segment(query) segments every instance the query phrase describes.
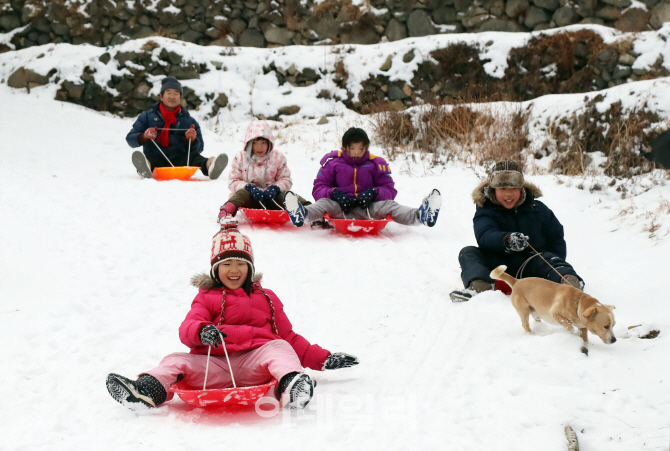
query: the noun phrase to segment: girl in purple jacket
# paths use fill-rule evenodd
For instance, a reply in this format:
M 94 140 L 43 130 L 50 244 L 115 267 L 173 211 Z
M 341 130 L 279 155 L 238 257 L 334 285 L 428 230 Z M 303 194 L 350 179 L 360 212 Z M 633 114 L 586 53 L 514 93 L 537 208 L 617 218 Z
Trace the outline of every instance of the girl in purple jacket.
M 304 207 L 299 201 L 299 197 L 288 190 L 285 197 L 285 206 L 293 224 L 299 227 L 306 221 L 310 223 L 322 219 L 326 213 L 333 218 L 362 219 L 385 219 L 389 214 L 395 222 L 407 225 L 416 225 L 420 223 L 431 227 L 435 225 L 441 205 L 441 194 L 436 188 L 423 200 L 420 208 L 412 208 L 401 205 L 394 201 L 397 194 L 388 164 L 383 158 L 370 154 L 368 150 L 370 142 L 366 132 L 359 128 L 349 128 L 342 137 L 342 150 L 329 152 L 321 159 L 321 167 L 314 182 L 313 195 L 316 203 Z
M 207 386 L 211 389 L 232 387 L 232 379 L 223 346 L 228 353 L 235 381 L 240 386 L 260 385 L 268 382 L 273 378 L 278 381 L 275 394 L 287 408 L 303 408 L 311 400 L 315 383 L 304 371 L 304 366 L 316 370 L 330 370 L 348 367 L 358 364 L 357 357 L 343 353 L 331 353 L 294 332 L 281 302 L 272 291 L 261 287 L 259 278 L 254 277 L 253 253 L 249 238 L 238 231 L 235 223 L 228 223 L 213 237 L 210 274 L 193 277 L 192 283 L 200 289 L 179 329 L 180 340 L 190 348 L 190 353 L 177 352 L 166 356 L 156 368 L 143 372 L 136 381 L 116 374 L 109 374 L 106 383 L 110 395 L 120 403 L 134 409 L 142 406 L 155 407 L 172 398 L 169 387 L 176 382 L 182 381 L 192 387 L 202 387 L 207 372 Z M 211 346 L 211 357 L 207 357 Z

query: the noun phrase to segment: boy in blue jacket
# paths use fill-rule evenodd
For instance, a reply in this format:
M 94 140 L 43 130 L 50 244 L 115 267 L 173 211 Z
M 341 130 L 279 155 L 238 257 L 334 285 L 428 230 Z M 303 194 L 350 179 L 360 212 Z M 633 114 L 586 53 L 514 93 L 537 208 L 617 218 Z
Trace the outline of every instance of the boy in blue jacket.
M 505 264 L 508 272 L 517 278 L 538 277 L 570 285 L 583 290 L 584 283 L 570 264 L 566 262 L 566 245 L 563 227 L 554 214 L 546 205 L 535 199 L 543 195 L 538 187 L 524 180 L 521 166 L 512 160 L 498 162 L 492 169 L 488 177 L 473 191 L 472 198 L 477 207 L 473 222 L 476 239 L 479 247 L 469 246 L 462 249 L 458 257 L 462 271 L 461 276 L 465 289 L 452 292 L 449 296 L 453 302 L 467 301 L 474 295 L 494 288 L 494 280 L 490 278 L 490 272 L 498 266 Z M 539 254 L 532 250 L 531 245 Z
M 160 96 L 160 102 L 156 103 L 148 110 L 140 114 L 126 138 L 127 143 L 133 148 L 143 146 L 143 152 L 135 151 L 132 155 L 132 161 L 139 175 L 144 178 L 151 178 L 154 167 L 186 166 L 199 166 L 203 174 L 209 176 L 212 180 L 218 178 L 226 166 L 228 159 L 225 154 L 207 158 L 201 155 L 204 147 L 204 143 L 199 124 L 181 104 L 183 89 L 178 80 L 173 77 L 165 77 L 162 81 Z

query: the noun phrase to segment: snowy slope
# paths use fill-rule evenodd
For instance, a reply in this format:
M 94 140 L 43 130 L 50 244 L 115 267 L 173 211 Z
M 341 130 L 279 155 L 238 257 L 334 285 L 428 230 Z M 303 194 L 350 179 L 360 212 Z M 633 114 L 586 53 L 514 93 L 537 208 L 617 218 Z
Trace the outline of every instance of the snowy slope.
M 584 450 L 668 450 L 668 395 L 668 236 L 650 239 L 637 220 L 617 220 L 617 214 L 634 203 L 640 214 L 670 197 L 670 185 L 657 185 L 632 200 L 621 200 L 617 192 L 578 190 L 579 179 L 558 184 L 556 176 L 530 176 L 545 192 L 544 200 L 565 225 L 570 260 L 587 282 L 587 292 L 616 307 L 618 343 L 607 346 L 592 336 L 590 356 L 579 353 L 579 338 L 548 324 L 533 324 L 536 335 L 526 336 L 508 298 L 498 292 L 482 294 L 469 303 L 451 304 L 447 293 L 460 286 L 457 256 L 461 247 L 474 243 L 470 193 L 479 180 L 473 170 L 457 165 L 430 172 L 415 164 L 410 175 L 400 170 L 401 162 L 392 163 L 401 204 L 415 205 L 435 186 L 443 192 L 444 202 L 438 223 L 433 229 L 390 224 L 377 238 L 353 239 L 329 231 L 291 228 L 269 229 L 241 223 L 241 228 L 252 238 L 258 270 L 264 272 L 264 284 L 280 296 L 296 331 L 328 349 L 356 354 L 362 363 L 353 369 L 311 373 L 318 382 L 315 398 L 305 412 L 284 412 L 266 420 L 253 414 L 212 414 L 175 400 L 160 409 L 136 413 L 122 407 L 109 397 L 103 381 L 109 371 L 131 376 L 155 366 L 165 354 L 185 350 L 176 332 L 197 290 L 187 284 L 191 275 L 208 269 L 210 242 L 218 209 L 229 195 L 225 180 L 194 182 L 157 182 L 136 177 L 124 137 L 133 122 L 51 100 L 51 96 L 26 95 L 0 85 L 2 137 L 0 152 L 0 335 L 4 344 L 0 359 L 3 375 L 0 427 L 2 450 L 151 449 L 344 450 L 566 450 L 563 426 L 572 425 Z M 280 148 L 288 157 L 297 192 L 309 197 L 321 155 L 336 147 L 340 134 L 351 124 L 365 125 L 364 118 L 351 114 L 320 127 L 310 120 L 277 129 Z M 205 155 L 238 152 L 246 123 L 238 123 L 217 134 L 205 128 Z M 654 341 L 637 338 L 651 329 L 662 330 Z M 667 231 L 668 215 L 658 217 Z

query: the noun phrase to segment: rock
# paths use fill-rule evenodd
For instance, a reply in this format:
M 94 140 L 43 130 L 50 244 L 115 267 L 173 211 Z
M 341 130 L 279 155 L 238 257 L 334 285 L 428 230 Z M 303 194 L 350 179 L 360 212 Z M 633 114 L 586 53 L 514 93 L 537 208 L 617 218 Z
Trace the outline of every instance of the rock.
M 594 16 L 597 8 L 597 0 L 577 0 L 575 10 L 576 13 L 582 17 L 588 18 Z
M 30 69 L 27 69 L 20 67 L 9 76 L 7 80 L 7 86 L 14 88 L 22 88 L 46 85 L 50 81 L 48 77 L 39 74 Z
M 641 3 L 645 4 L 647 7 L 648 8 L 650 9 L 657 5 L 661 0 L 641 0 Z
M 403 63 L 408 63 L 412 61 L 415 57 L 415 55 L 414 50 L 410 50 L 404 55 L 402 59 Z
M 406 83 L 405 83 L 402 89 L 405 95 L 409 97 L 410 95 L 411 97 L 412 90 L 410 86 Z
M 628 66 L 626 66 L 618 65 L 614 70 L 612 74 L 612 78 L 617 79 L 621 79 L 629 77 L 632 73 L 632 69 Z
M 379 36 L 373 29 L 368 27 L 362 28 L 355 28 L 348 32 L 342 32 L 340 35 L 340 40 L 342 44 L 361 44 L 365 45 L 374 44 L 379 42 Z
M 395 41 L 407 38 L 407 29 L 405 25 L 394 18 L 391 18 L 387 27 L 384 34 L 389 41 Z
M 533 29 L 537 25 L 544 22 L 549 22 L 550 18 L 544 10 L 544 9 L 535 6 L 531 6 L 527 12 L 524 23 L 525 23 L 526 27 Z
M 179 80 L 198 79 L 200 76 L 199 72 L 196 67 L 192 65 L 182 66 L 176 66 L 172 65 L 168 73 L 170 76 L 174 77 Z
M 560 0 L 533 0 L 534 4 L 539 7 L 553 12 L 554 11 L 560 6 L 559 1 Z
M 461 21 L 463 25 L 467 28 L 473 28 L 478 26 L 484 21 L 490 18 L 490 14 L 484 8 L 478 7 L 474 7 L 476 8 L 469 9 L 467 13 L 462 17 Z
M 619 20 L 615 23 L 615 27 L 620 30 L 626 32 L 639 32 L 647 29 L 651 13 L 640 8 L 629 8 L 624 12 Z
M 408 97 L 407 95 L 401 87 L 395 84 L 394 84 L 390 86 L 389 85 L 388 94 L 388 98 L 393 101 L 394 100 L 402 100 Z
M 491 0 L 489 4 L 484 3 L 485 8 L 495 17 L 498 18 L 502 17 L 505 11 L 505 5 L 503 0 Z
M 636 59 L 636 57 L 626 53 L 620 55 L 618 60 L 619 64 L 625 65 L 628 66 L 632 66 Z
M 484 21 L 479 28 L 480 32 L 492 31 L 501 32 L 516 32 L 521 31 L 517 23 L 512 21 L 508 20 L 493 18 Z
M 541 24 L 537 24 L 533 29 L 533 31 L 538 31 L 547 30 L 552 28 L 554 27 L 550 24 L 552 23 L 539 23 Z
M 301 74 L 300 73 L 300 78 L 309 81 L 314 82 L 318 81 L 321 77 L 316 71 L 310 68 L 305 68 Z
M 604 20 L 600 18 L 592 17 L 588 17 L 590 18 L 585 18 L 581 21 L 578 23 L 583 24 L 592 24 L 604 26 Z
M 422 9 L 415 9 L 409 16 L 407 20 L 407 26 L 409 37 L 417 37 L 431 35 L 436 33 L 436 30 L 429 15 Z
M 606 62 L 610 60 L 615 56 L 616 52 L 615 50 L 611 49 L 605 49 L 597 55 L 598 60 L 602 62 Z M 618 60 L 618 55 L 617 58 Z
M 240 19 L 235 19 L 231 21 L 230 20 L 229 26 L 230 30 L 236 35 L 238 35 L 244 31 L 247 27 L 247 25 L 245 21 Z
M 632 2 L 630 1 L 632 0 L 599 0 L 603 3 L 608 4 L 615 7 L 620 9 L 624 9 L 630 6 Z
M 432 18 L 435 23 L 440 24 L 446 24 L 455 23 L 457 20 L 457 12 L 455 8 L 447 6 L 442 6 L 433 11 Z
M 387 58 L 380 68 L 379 70 L 383 71 L 387 71 L 392 67 L 392 63 L 393 55 L 388 55 Z
M 507 16 L 514 19 L 524 14 L 528 10 L 529 6 L 528 0 L 508 0 L 505 10 Z
M 61 86 L 67 93 L 69 97 L 75 99 L 79 99 L 82 97 L 85 86 L 84 84 L 76 84 L 69 81 L 64 81 Z
M 300 107 L 296 105 L 291 105 L 293 106 L 288 106 L 279 108 L 278 110 L 278 114 L 281 115 L 292 115 L 297 113 L 300 111 Z
M 563 27 L 574 23 L 579 19 L 572 7 L 568 6 L 564 6 L 557 9 L 554 13 L 552 17 L 552 21 L 555 22 L 558 27 Z
M 400 99 L 396 99 L 389 104 L 390 108 L 395 111 L 402 111 L 406 109 L 407 107 Z
M 621 16 L 621 12 L 618 8 L 611 6 L 605 6 L 597 11 L 596 16 L 602 19 L 614 21 L 619 19 Z
M 337 38 L 339 31 L 339 25 L 330 14 L 326 14 L 321 16 L 317 22 L 312 26 L 312 30 L 317 34 L 318 40 L 333 39 Z
M 223 93 L 220 93 L 214 101 L 214 103 L 220 107 L 226 107 L 228 104 L 228 100 L 227 96 Z
M 189 29 L 179 35 L 178 38 L 183 41 L 188 42 L 195 43 L 197 44 L 200 40 L 204 38 L 205 35 L 203 33 L 193 30 Z
M 658 29 L 666 22 L 670 22 L 670 3 L 664 3 L 657 4 L 651 11 L 650 24 L 654 29 Z
M 265 48 L 265 39 L 263 35 L 257 30 L 253 29 L 245 29 L 241 34 L 239 38 L 239 45 L 243 47 L 250 47 Z
M 70 34 L 70 30 L 68 26 L 66 24 L 57 22 L 52 22 L 51 27 L 54 33 L 61 36 L 67 36 Z
M 317 121 L 317 125 L 324 125 L 328 123 L 330 123 L 329 122 L 326 116 L 322 116 L 318 122 Z
M 107 64 L 111 59 L 111 55 L 107 52 L 105 52 L 99 57 L 99 61 L 103 63 L 103 64 Z
M 138 52 L 131 51 L 129 52 L 117 52 L 113 58 L 117 60 L 119 67 L 124 67 L 127 61 L 136 61 L 142 55 Z
M 474 0 L 454 0 L 454 6 L 457 12 L 465 12 L 474 3 Z
M 0 17 L 0 28 L 1 28 L 8 32 L 20 27 L 21 25 L 21 21 L 18 15 L 8 14 L 9 15 L 4 15 Z
M 132 97 L 139 99 L 143 99 L 148 97 L 150 92 L 151 88 L 147 83 L 142 82 L 134 89 L 132 93 Z
M 270 43 L 272 43 L 286 46 L 292 44 L 292 39 L 295 34 L 294 32 L 290 31 L 286 28 L 281 28 L 274 25 L 270 25 L 266 30 L 264 34 L 265 39 Z
M 123 77 L 115 87 L 115 89 L 122 93 L 126 93 L 130 91 L 134 88 L 134 84 L 128 79 L 124 77 Z
M 292 63 L 286 71 L 289 75 L 294 76 L 297 74 L 298 74 L 298 70 L 296 68 L 294 63 Z

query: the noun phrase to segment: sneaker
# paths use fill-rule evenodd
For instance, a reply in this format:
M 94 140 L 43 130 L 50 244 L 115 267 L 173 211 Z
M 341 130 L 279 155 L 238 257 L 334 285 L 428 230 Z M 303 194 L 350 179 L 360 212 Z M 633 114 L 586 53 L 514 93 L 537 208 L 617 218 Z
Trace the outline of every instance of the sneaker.
M 155 407 L 166 401 L 167 393 L 161 383 L 154 377 L 150 375 L 143 375 L 136 381 L 131 380 L 122 376 L 113 373 L 108 375 L 106 382 L 107 388 L 110 394 L 115 400 L 123 405 L 135 410 L 144 406 L 151 408 Z
M 454 302 L 465 302 L 470 300 L 475 295 L 485 291 L 489 291 L 494 289 L 494 284 L 488 282 L 480 279 L 476 279 L 471 281 L 467 288 L 460 290 L 456 290 L 450 293 L 450 299 Z
M 580 280 L 577 276 L 573 275 L 567 275 L 562 279 L 561 283 L 564 284 L 570 285 L 580 290 L 583 290 L 584 284 L 584 282 Z
M 137 171 L 138 175 L 143 178 L 152 178 L 152 173 L 151 166 L 142 151 L 134 151 L 132 154 L 131 160 Z
M 211 157 L 207 167 L 208 167 L 209 179 L 213 180 L 217 179 L 221 174 L 227 165 L 228 161 L 228 158 L 226 154 L 221 154 L 215 157 Z
M 433 189 L 431 193 L 423 200 L 421 205 L 419 208 L 419 219 L 422 224 L 431 227 L 435 225 L 441 205 L 441 194 L 437 189 Z
M 286 191 L 284 201 L 284 205 L 289 216 L 291 221 L 295 226 L 300 227 L 304 224 L 305 218 L 305 210 L 303 206 L 299 201 L 297 195 L 291 191 Z
M 308 374 L 293 372 L 282 377 L 276 389 L 283 407 L 291 409 L 303 409 L 309 403 L 313 396 L 314 387 L 316 386 L 316 382 L 311 379 Z

